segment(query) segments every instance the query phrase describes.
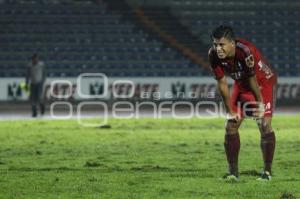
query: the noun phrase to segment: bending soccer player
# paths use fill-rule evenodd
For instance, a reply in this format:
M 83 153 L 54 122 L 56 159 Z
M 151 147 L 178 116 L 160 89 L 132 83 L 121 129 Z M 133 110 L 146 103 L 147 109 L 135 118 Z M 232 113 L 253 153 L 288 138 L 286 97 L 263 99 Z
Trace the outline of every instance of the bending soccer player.
M 271 180 L 271 169 L 273 157 L 275 149 L 275 134 L 271 124 L 275 101 L 275 88 L 277 81 L 277 77 L 269 66 L 267 62 L 262 56 L 259 50 L 251 43 L 245 40 L 235 38 L 234 32 L 231 27 L 222 25 L 213 30 L 211 37 L 213 46 L 209 49 L 209 59 L 211 67 L 217 81 L 217 86 L 223 100 L 228 117 L 227 118 L 225 130 L 226 129 L 224 146 L 229 167 L 229 174 L 224 177 L 227 179 L 232 179 L 237 180 L 239 176 L 238 169 L 238 159 L 240 147 L 240 141 L 238 129 L 245 117 L 249 116 L 255 118 L 261 135 L 261 147 L 264 164 L 264 169 L 260 180 Z M 233 89 L 231 95 L 227 84 L 226 75 L 230 76 L 234 81 Z

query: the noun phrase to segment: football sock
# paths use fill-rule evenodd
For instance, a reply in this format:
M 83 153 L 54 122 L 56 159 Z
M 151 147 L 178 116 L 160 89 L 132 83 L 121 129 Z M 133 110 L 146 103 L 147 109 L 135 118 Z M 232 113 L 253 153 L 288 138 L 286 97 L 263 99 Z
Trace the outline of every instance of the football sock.
M 238 176 L 238 158 L 240 147 L 240 142 L 239 133 L 235 133 L 237 134 L 226 134 L 225 137 L 224 147 L 225 149 L 227 159 L 229 166 L 229 173 L 234 175 Z
M 267 171 L 271 173 L 271 169 L 272 165 L 273 157 L 275 149 L 275 146 L 276 140 L 274 132 L 270 132 L 272 133 L 268 133 L 262 136 L 261 137 L 261 147 L 264 163 L 264 171 Z

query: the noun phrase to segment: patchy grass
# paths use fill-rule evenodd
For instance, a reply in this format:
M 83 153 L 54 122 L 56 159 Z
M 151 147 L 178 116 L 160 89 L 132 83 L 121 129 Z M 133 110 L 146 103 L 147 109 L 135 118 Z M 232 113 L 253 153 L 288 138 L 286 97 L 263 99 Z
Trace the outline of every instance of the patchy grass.
M 109 120 L 110 128 L 86 128 L 73 121 L 5 121 L 0 122 L 0 188 L 0 197 L 5 199 L 28 198 L 32 199 L 39 198 L 137 198 L 234 198 L 299 198 L 300 182 L 300 149 L 300 116 L 282 116 L 274 118 L 273 125 L 277 135 L 277 142 L 274 166 L 274 175 L 271 182 L 259 182 L 255 180 L 260 173 L 262 166 L 262 162 L 259 144 L 259 133 L 254 121 L 246 120 L 240 129 L 241 139 L 240 167 L 241 179 L 239 183 L 226 183 L 219 179 L 227 170 L 226 162 L 223 148 L 224 124 L 223 119 L 202 119 L 180 120 L 169 119 Z

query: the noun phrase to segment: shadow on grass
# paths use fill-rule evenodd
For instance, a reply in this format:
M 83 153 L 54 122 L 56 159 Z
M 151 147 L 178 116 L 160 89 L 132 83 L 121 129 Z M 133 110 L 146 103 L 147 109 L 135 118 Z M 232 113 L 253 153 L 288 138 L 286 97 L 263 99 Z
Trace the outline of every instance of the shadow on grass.
M 241 175 L 256 176 L 260 176 L 261 174 L 261 172 L 259 172 L 256 170 L 244 170 L 246 171 L 241 171 L 240 173 Z

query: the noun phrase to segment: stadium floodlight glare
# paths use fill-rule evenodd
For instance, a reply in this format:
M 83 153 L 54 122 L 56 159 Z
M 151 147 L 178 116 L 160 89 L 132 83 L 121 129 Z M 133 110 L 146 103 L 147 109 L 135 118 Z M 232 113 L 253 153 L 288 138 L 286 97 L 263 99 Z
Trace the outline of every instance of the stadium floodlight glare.
M 71 103 L 69 102 L 62 102 L 59 101 L 51 103 L 50 108 L 50 117 L 53 119 L 71 119 L 73 115 L 73 108 Z M 54 110 L 56 106 L 67 106 L 68 108 L 68 114 L 66 115 L 55 115 Z
M 55 80 L 51 82 L 50 87 L 50 96 L 57 99 L 67 99 L 71 97 L 72 95 L 72 82 L 68 80 Z M 58 94 L 60 93 L 56 94 L 55 92 L 55 88 L 58 88 L 63 85 L 67 85 L 69 87 L 66 87 L 69 92 L 68 92 L 65 94 Z
M 103 125 L 106 125 L 108 121 L 108 105 L 104 102 L 88 101 L 86 102 L 82 102 L 78 104 L 77 109 L 77 122 L 81 125 L 85 127 L 99 127 Z M 94 106 L 98 106 L 103 107 L 103 121 L 99 123 L 89 123 L 82 120 L 83 117 L 82 110 L 84 106 L 90 106 L 88 105 Z M 101 112 L 100 110 L 99 113 Z
M 96 98 L 101 99 L 106 97 L 108 93 L 108 78 L 105 74 L 101 73 L 81 73 L 77 78 L 77 92 L 79 97 L 81 98 L 88 99 L 92 99 Z M 83 83 L 82 85 L 82 80 L 85 78 L 102 78 L 103 80 L 104 85 L 103 88 L 103 93 L 101 94 L 97 94 L 93 95 L 87 94 L 82 93 L 82 90 L 81 90 Z
M 113 88 L 112 90 L 114 99 L 115 98 L 132 98 L 134 96 L 135 86 L 133 81 L 129 80 L 117 80 L 113 82 Z M 118 90 L 116 88 L 117 85 L 126 85 L 126 84 L 131 86 L 131 89 L 129 93 L 127 94 L 129 95 L 124 94 L 120 94 L 120 96 L 117 92 Z

